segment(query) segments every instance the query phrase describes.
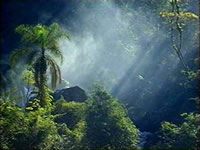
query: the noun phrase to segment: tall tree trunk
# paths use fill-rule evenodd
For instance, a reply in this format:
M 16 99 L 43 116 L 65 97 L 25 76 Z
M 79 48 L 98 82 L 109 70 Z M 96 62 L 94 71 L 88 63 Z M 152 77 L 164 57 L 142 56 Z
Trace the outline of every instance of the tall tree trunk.
M 46 102 L 46 92 L 45 88 L 47 80 L 46 74 L 47 68 L 47 66 L 45 58 L 45 50 L 46 49 L 42 48 L 42 55 L 40 61 L 40 72 L 39 76 L 40 75 L 39 90 L 39 96 L 40 104 L 43 108 L 45 106 Z

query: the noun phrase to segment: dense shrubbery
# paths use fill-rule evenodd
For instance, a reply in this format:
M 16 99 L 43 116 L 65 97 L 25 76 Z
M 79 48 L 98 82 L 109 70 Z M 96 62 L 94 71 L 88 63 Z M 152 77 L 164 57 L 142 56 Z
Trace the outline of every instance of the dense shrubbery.
M 183 124 L 178 125 L 168 122 L 163 122 L 160 129 L 156 134 L 156 139 L 149 139 L 152 141 L 154 140 L 155 142 L 156 143 L 151 143 L 153 149 L 161 149 L 165 148 L 166 149 L 171 149 L 175 148 L 191 150 L 195 149 L 197 147 L 196 143 L 197 137 L 197 121 L 198 115 L 193 113 L 188 114 L 186 113 L 185 113 L 181 115 L 184 119 L 185 120 L 181 123 Z M 152 138 L 154 137 L 149 137 Z
M 40 107 L 40 105 L 36 105 L 37 101 L 36 100 L 26 108 L 21 108 L 10 102 L 1 100 L 0 109 L 0 149 L 7 150 L 11 149 L 22 150 L 35 150 L 33 149 L 49 150 L 56 149 L 54 150 L 75 149 L 75 150 L 82 149 L 137 149 L 139 141 L 139 131 L 129 118 L 126 108 L 105 91 L 101 89 L 97 89 L 88 100 L 82 103 L 72 102 L 67 102 L 64 100 L 60 100 L 52 104 L 51 97 L 47 100 L 50 103 L 45 107 Z M 193 113 L 187 114 L 185 113 L 181 115 L 185 119 L 183 123 L 179 125 L 167 122 L 163 122 L 160 129 L 154 137 L 150 137 L 150 146 L 154 149 L 160 149 L 164 148 L 168 149 L 173 148 L 184 148 L 193 150 L 196 146 L 197 134 L 197 119 L 198 115 Z
M 96 90 L 92 97 L 87 101 L 88 109 L 87 122 L 88 126 L 87 127 L 86 142 L 91 149 L 135 149 L 137 146 L 139 138 L 138 135 L 139 131 L 132 122 L 128 116 L 127 113 L 126 109 L 115 99 L 104 91 L 100 90 Z
M 0 123 L 1 130 L 0 141 L 1 145 L 0 146 L 1 149 L 17 149 L 21 150 L 34 149 L 57 149 L 59 142 L 63 142 L 61 137 L 58 133 L 57 125 L 53 120 L 54 117 L 50 114 L 50 109 L 44 108 L 38 108 L 37 110 L 28 112 L 24 111 L 23 109 L 16 106 L 12 105 L 7 102 L 2 102 L 0 108 L 0 116 L 1 114 Z
M 0 149 L 10 149 L 23 150 L 40 149 L 49 150 L 56 149 L 54 150 L 67 149 L 97 149 L 114 149 L 121 148 L 125 149 L 136 148 L 138 143 L 138 135 L 139 131 L 127 116 L 126 109 L 119 102 L 104 91 L 100 90 L 97 90 L 90 99 L 83 103 L 69 102 L 61 100 L 52 105 L 49 98 L 49 101 L 48 107 L 40 107 L 39 104 L 37 108 L 32 109 L 32 104 L 27 109 L 23 109 L 6 101 L 1 101 L 0 112 L 1 117 L 0 120 L 0 133 L 1 131 L 0 140 Z

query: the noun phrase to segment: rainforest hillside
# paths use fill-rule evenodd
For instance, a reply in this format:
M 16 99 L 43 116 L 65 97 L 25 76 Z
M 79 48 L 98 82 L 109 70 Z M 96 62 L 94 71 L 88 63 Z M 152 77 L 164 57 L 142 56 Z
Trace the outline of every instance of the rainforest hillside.
M 199 58 L 198 54 L 199 44 L 199 14 L 198 10 L 199 2 L 195 0 L 85 0 L 3 0 L 1 7 L 1 45 L 0 70 L 0 150 L 90 150 L 99 149 L 104 150 L 155 149 L 178 149 L 193 150 L 198 148 L 199 140 L 198 122 L 199 114 L 198 82 L 199 76 Z

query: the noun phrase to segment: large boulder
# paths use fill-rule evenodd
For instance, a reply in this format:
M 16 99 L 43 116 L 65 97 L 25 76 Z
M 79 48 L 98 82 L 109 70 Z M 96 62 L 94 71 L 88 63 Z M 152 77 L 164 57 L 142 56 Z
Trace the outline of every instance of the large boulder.
M 84 90 L 77 86 L 74 87 L 66 88 L 65 89 L 57 90 L 53 95 L 53 96 L 56 101 L 60 99 L 62 95 L 63 97 L 66 101 L 84 102 L 88 98 Z

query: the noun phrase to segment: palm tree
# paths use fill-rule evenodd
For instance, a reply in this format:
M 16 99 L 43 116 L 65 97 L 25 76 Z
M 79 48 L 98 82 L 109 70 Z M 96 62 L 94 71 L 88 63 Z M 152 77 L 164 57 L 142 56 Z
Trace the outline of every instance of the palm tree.
M 35 26 L 21 25 L 16 28 L 16 32 L 22 36 L 22 40 L 23 46 L 13 52 L 10 59 L 10 63 L 12 67 L 15 67 L 18 62 L 23 60 L 23 64 L 24 63 L 30 66 L 31 66 L 34 74 L 36 88 L 37 86 L 39 90 L 39 93 L 40 105 L 43 106 L 45 105 L 45 90 L 47 79 L 47 71 L 48 67 L 50 69 L 51 79 L 51 83 L 53 90 L 61 81 L 61 74 L 60 69 L 58 65 L 52 56 L 57 57 L 61 59 L 61 64 L 63 61 L 63 56 L 58 44 L 58 39 L 62 38 L 60 37 L 65 37 L 69 39 L 69 34 L 65 32 L 62 31 L 60 27 L 57 23 L 55 23 L 49 26 L 50 27 L 43 25 L 39 24 Z

